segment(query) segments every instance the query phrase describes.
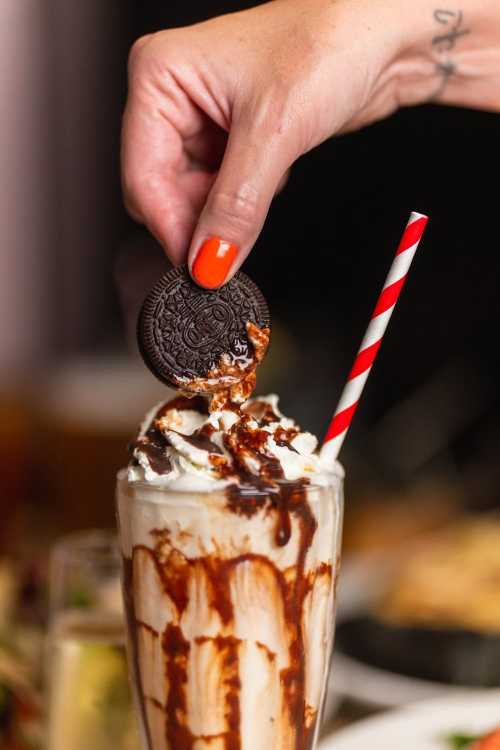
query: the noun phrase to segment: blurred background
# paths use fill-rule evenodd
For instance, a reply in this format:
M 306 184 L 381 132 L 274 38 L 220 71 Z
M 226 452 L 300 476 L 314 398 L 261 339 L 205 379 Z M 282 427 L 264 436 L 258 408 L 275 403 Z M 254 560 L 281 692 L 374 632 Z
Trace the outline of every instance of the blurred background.
M 500 488 L 500 405 L 496 387 L 500 370 L 496 344 L 500 313 L 498 286 L 500 258 L 496 244 L 497 196 L 491 187 L 500 168 L 497 140 L 500 115 L 427 105 L 402 112 L 362 132 L 333 139 L 296 163 L 285 190 L 276 198 L 264 231 L 244 268 L 265 292 L 273 314 L 273 344 L 259 379 L 258 390 L 279 392 L 283 410 L 316 434 L 323 435 L 410 210 L 428 213 L 432 219 L 341 457 L 347 468 L 346 561 L 395 552 L 428 533 L 488 519 L 487 528 L 495 524 Z M 0 257 L 0 567 L 0 593 L 34 628 L 44 624 L 48 549 L 63 532 L 114 525 L 113 490 L 115 471 L 127 461 L 126 445 L 144 411 L 166 393 L 139 362 L 133 333 L 136 310 L 148 288 L 167 266 L 162 252 L 153 239 L 125 215 L 120 194 L 119 155 L 120 121 L 126 94 L 126 58 L 131 42 L 142 33 L 189 23 L 255 3 L 206 0 L 172 5 L 154 0 L 85 0 L 85 4 L 58 0 L 4 0 L 0 5 L 0 96 L 5 108 L 0 127 L 0 222 L 3 248 Z

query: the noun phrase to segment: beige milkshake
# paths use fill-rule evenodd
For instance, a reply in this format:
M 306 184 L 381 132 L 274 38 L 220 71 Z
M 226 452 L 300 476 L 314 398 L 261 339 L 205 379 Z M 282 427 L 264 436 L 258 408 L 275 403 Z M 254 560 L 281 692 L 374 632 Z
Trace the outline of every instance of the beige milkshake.
M 316 451 L 316 439 L 280 413 L 275 396 L 235 404 L 202 396 L 179 397 L 154 409 L 145 419 L 133 448 L 133 461 L 118 477 L 118 511 L 124 566 L 124 588 L 129 630 L 129 651 L 146 750 L 311 750 L 315 748 L 333 640 L 335 582 L 338 572 L 339 539 L 342 519 L 342 467 L 323 467 Z

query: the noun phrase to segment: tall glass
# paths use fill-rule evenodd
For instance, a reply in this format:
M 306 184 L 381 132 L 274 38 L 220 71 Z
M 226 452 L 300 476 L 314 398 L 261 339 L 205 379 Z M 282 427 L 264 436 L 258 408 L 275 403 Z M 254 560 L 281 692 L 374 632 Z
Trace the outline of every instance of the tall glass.
M 312 750 L 316 747 L 334 632 L 335 582 L 338 571 L 342 508 L 342 477 L 335 477 L 329 487 L 284 485 L 279 495 L 253 491 L 247 495 L 222 490 L 210 493 L 171 491 L 142 482 L 129 482 L 124 471 L 118 477 L 118 516 L 124 567 L 124 591 L 128 628 L 129 655 L 142 727 L 144 750 L 256 750 Z
M 133 711 L 127 671 L 124 619 L 120 590 L 120 557 L 116 536 L 101 530 L 68 535 L 55 545 L 51 560 L 50 595 L 50 625 L 47 655 L 47 675 L 49 684 L 48 739 L 48 750 L 117 750 L 140 750 L 136 719 Z

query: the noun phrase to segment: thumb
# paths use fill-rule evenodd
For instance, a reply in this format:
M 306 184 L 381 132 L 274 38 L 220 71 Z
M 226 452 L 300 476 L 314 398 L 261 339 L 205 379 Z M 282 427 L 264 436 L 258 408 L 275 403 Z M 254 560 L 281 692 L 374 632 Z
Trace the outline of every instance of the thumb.
M 271 132 L 268 126 L 259 129 L 246 126 L 241 122 L 233 125 L 218 176 L 210 192 L 194 233 L 188 257 L 188 263 L 192 277 L 201 287 L 217 289 L 234 275 L 249 253 L 262 228 L 272 200 L 285 173 L 294 159 L 289 141 L 281 128 L 276 128 Z

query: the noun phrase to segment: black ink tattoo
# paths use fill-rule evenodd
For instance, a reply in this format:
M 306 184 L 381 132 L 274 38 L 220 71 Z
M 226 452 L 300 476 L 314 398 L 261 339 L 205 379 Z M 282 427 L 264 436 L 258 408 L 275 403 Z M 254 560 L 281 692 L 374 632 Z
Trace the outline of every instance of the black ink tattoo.
M 438 62 L 436 65 L 436 71 L 440 78 L 440 83 L 438 88 L 431 97 L 431 101 L 435 101 L 439 99 L 446 87 L 450 78 L 456 73 L 456 64 L 450 60 L 444 62 Z
M 438 89 L 431 98 L 431 100 L 437 100 L 443 93 L 449 81 L 457 72 L 457 68 L 456 64 L 450 57 L 450 53 L 455 47 L 460 38 L 470 33 L 470 29 L 464 26 L 463 12 L 459 10 L 438 9 L 433 12 L 434 20 L 443 27 L 441 33 L 435 35 L 432 39 L 431 47 L 439 57 L 436 63 L 435 70 L 439 77 L 440 81 Z
M 432 44 L 439 52 L 451 51 L 455 46 L 458 39 L 459 38 L 470 33 L 470 29 L 463 28 L 463 14 L 461 11 L 453 12 L 455 11 L 435 10 L 434 17 L 437 22 L 447 27 L 446 32 L 433 37 Z

